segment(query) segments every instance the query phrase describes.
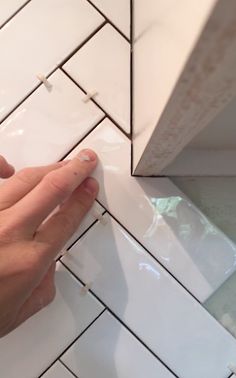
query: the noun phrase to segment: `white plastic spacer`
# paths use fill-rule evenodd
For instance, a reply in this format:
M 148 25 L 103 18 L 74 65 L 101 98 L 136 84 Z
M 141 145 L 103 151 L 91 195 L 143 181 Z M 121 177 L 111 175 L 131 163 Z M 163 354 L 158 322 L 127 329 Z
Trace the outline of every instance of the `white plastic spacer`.
M 230 364 L 229 363 L 228 368 L 232 373 L 236 375 L 236 365 Z
M 82 296 L 83 294 L 83 296 L 87 295 L 92 286 L 92 283 L 89 283 L 87 284 L 81 288 L 80 292 Z
M 40 82 L 44 84 L 48 91 L 51 91 L 52 89 L 52 85 L 46 77 L 45 75 L 41 74 L 37 74 L 37 77 Z
M 104 218 L 103 214 L 102 214 L 97 211 L 93 211 L 93 212 L 92 214 L 95 219 L 99 221 L 102 225 L 106 225 L 107 224 L 107 220 Z
M 54 261 L 56 261 L 60 258 L 66 255 L 68 251 L 66 250 L 68 249 L 62 249 L 55 258 Z
M 92 91 L 94 92 L 88 92 L 87 95 L 83 98 L 83 102 L 86 103 L 87 103 L 97 95 L 99 93 L 96 91 Z

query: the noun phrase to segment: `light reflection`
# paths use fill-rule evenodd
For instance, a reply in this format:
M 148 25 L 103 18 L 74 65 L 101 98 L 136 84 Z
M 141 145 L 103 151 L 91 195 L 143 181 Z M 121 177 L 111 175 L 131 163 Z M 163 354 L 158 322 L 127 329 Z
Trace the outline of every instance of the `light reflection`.
M 0 109 L 0 113 L 1 113 L 5 111 L 5 107 L 1 107 Z
M 16 111 L 6 122 L 6 126 L 8 126 L 15 121 L 20 117 L 26 112 L 26 110 L 24 107 L 23 109 Z
M 20 136 L 24 134 L 24 130 L 22 129 L 18 129 L 20 130 L 15 130 L 7 134 L 7 137 L 13 137 Z
M 154 273 L 158 280 L 159 279 L 161 278 L 160 274 L 152 265 L 145 263 L 139 263 L 139 268 L 140 272 L 142 270 L 146 270 L 152 273 Z
M 117 172 L 119 171 L 119 168 L 115 166 L 111 165 L 105 165 L 105 169 L 110 171 Z
M 125 230 L 121 229 L 122 235 L 133 247 L 136 251 L 136 253 L 144 255 L 143 254 L 143 250 L 141 246 L 128 234 Z

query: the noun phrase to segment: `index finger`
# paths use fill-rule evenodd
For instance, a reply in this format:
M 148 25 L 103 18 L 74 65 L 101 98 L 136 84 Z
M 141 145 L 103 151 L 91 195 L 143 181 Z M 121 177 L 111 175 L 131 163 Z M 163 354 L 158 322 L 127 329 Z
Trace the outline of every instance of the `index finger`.
M 72 160 L 65 166 L 49 173 L 42 180 L 36 187 L 21 200 L 10 209 L 14 216 L 13 222 L 16 224 L 18 231 L 24 235 L 30 236 L 34 234 L 37 229 L 41 224 L 55 208 L 66 200 L 74 191 L 91 173 L 95 168 L 97 164 L 97 155 L 92 150 L 83 150 Z

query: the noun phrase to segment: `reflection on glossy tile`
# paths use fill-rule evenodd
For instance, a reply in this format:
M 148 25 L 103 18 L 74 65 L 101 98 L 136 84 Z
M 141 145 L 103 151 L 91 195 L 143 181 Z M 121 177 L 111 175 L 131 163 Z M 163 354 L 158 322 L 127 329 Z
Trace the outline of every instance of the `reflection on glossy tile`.
M 80 378 L 89 378 L 93 377 L 100 378 L 143 378 L 144 376 L 150 378 L 169 378 L 174 377 L 146 348 L 109 313 L 105 312 L 78 340 L 61 358 L 64 363 Z
M 235 273 L 204 303 L 204 307 L 229 331 L 236 339 L 236 273 Z
M 39 0 L 32 1 L 3 28 L 0 33 L 1 56 L 0 65 L 0 81 L 1 85 L 0 96 L 0 120 L 30 92 L 39 82 L 36 76 L 40 73 L 47 75 L 78 46 L 103 22 L 103 18 L 98 14 L 88 2 L 81 0 L 49 0 L 45 1 Z
M 50 94 L 43 85 L 31 96 L 9 117 L 0 125 L 0 148 L 1 152 L 17 169 L 29 166 L 49 164 L 58 160 L 64 155 L 94 126 L 98 123 L 104 114 L 91 102 L 86 104 L 83 102 L 84 94 L 78 87 L 60 71 L 58 70 L 48 79 L 53 87 Z
M 10 0 L 4 1 L 4 0 L 0 2 L 0 26 L 10 18 L 20 7 L 26 3 L 26 0 Z
M 78 229 L 66 244 L 65 249 L 69 248 L 91 225 L 103 214 L 105 210 L 102 207 L 96 200 L 92 208 L 87 215 L 86 215 Z
M 89 294 L 85 296 L 80 295 L 81 284 L 59 263 L 56 275 L 56 279 L 57 293 L 56 298 L 52 304 L 22 325 L 17 329 L 7 336 L 0 340 L 0 355 L 1 377 L 8 378 L 14 378 L 18 377 L 27 378 L 37 377 L 53 362 L 74 339 L 96 318 L 104 308 Z
M 201 301 L 206 300 L 235 270 L 236 254 L 236 247 L 224 234 L 209 222 L 206 218 L 184 195 L 168 178 L 135 178 L 130 176 L 130 142 L 110 121 L 105 120 L 80 144 L 79 148 L 89 147 L 94 149 L 98 154 L 100 162 L 94 176 L 100 181 L 100 190 L 98 198 L 103 205 L 155 256 Z M 75 149 L 71 155 L 76 154 Z
M 118 28 L 129 38 L 130 36 L 130 0 L 118 0 L 120 1 L 114 0 L 91 0 L 91 2 L 107 16 L 116 26 Z
M 57 361 L 42 377 L 43 378 L 74 378 L 74 376 L 70 373 L 68 369 L 66 369 L 61 362 Z
M 130 48 L 129 44 L 111 25 L 107 24 L 84 46 L 65 64 L 64 68 L 87 92 L 98 92 L 94 98 L 113 119 L 128 133 L 130 132 Z
M 83 282 L 91 284 L 92 289 L 97 296 L 145 342 L 175 373 L 183 378 L 216 377 L 221 378 L 227 376 L 228 372 L 227 367 L 231 360 L 236 359 L 236 340 L 229 334 L 203 309 L 201 305 L 197 302 L 133 239 L 128 233 L 106 214 L 107 225 L 97 224 L 75 244 L 63 261 Z

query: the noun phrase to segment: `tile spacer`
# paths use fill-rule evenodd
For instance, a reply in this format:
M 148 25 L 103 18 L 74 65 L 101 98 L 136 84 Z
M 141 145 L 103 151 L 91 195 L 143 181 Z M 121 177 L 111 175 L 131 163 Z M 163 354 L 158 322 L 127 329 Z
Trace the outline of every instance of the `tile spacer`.
M 48 91 L 51 91 L 52 89 L 52 85 L 46 77 L 46 76 L 42 74 L 38 74 L 36 75 L 38 80 L 42 83 L 44 84 Z
M 107 224 L 107 220 L 104 218 L 103 214 L 102 214 L 95 210 L 95 211 L 92 212 L 93 217 L 97 220 L 103 225 L 106 225 Z
M 80 294 L 84 296 L 87 295 L 92 286 L 92 283 L 89 283 L 85 285 L 81 288 L 80 293 Z
M 61 258 L 65 256 L 68 252 L 68 250 L 66 249 L 62 249 L 55 258 L 54 261 L 56 261 Z
M 83 102 L 86 103 L 87 103 L 97 95 L 99 93 L 96 91 L 92 91 L 94 92 L 88 92 L 87 95 L 83 98 Z
M 230 364 L 229 363 L 228 368 L 234 375 L 236 375 L 236 365 Z

